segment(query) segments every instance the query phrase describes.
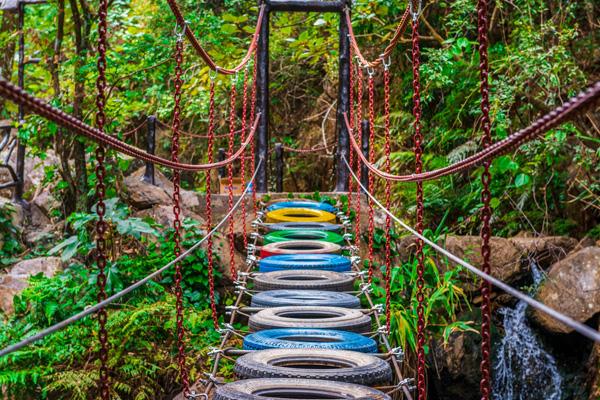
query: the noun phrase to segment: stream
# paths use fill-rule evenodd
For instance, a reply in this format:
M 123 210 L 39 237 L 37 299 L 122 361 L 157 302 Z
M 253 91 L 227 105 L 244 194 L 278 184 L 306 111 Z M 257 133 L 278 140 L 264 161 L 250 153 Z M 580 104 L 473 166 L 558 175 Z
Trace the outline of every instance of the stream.
M 494 376 L 492 396 L 494 400 L 560 400 L 562 396 L 562 378 L 558 371 L 554 357 L 546 351 L 529 325 L 526 313 L 528 305 L 520 300 L 514 308 L 503 308 L 498 311 L 504 318 L 503 325 L 505 334 L 497 348 L 493 368 Z M 542 279 L 542 275 L 536 264 L 532 264 L 531 269 L 535 289 Z

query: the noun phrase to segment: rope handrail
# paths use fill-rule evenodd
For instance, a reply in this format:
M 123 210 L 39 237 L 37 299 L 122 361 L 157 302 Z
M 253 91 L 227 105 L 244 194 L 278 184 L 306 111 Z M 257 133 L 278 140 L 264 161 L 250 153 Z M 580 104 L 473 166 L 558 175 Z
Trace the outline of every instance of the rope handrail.
M 407 8 L 402 16 L 400 21 L 390 42 L 381 55 L 376 59 L 372 61 L 368 61 L 363 55 L 358 45 L 353 31 L 351 18 L 349 9 L 345 10 L 346 23 L 348 27 L 350 43 L 354 50 L 358 59 L 363 67 L 375 68 L 381 65 L 385 60 L 389 58 L 392 52 L 398 43 L 408 26 L 410 11 L 410 7 Z
M 551 129 L 571 118 L 582 108 L 587 108 L 600 99 L 600 80 L 584 91 L 573 97 L 559 107 L 546 114 L 528 126 L 502 140 L 498 141 L 481 151 L 460 161 L 445 167 L 417 174 L 399 175 L 390 174 L 380 170 L 366 159 L 356 141 L 353 130 L 350 126 L 347 113 L 344 113 L 344 120 L 347 128 L 350 133 L 350 141 L 359 158 L 371 172 L 384 179 L 401 182 L 417 182 L 431 180 L 475 167 L 479 165 L 485 161 L 506 153 L 526 142 L 534 139 Z
M 0 358 L 42 339 L 91 314 L 105 307 L 142 286 L 162 273 L 175 264 L 183 260 L 206 241 L 210 237 L 230 218 L 244 200 L 251 186 L 247 185 L 232 209 L 223 217 L 219 223 L 200 240 L 164 266 L 124 289 L 119 292 L 92 306 L 27 338 L 17 343 L 6 347 L 0 351 Z M 259 168 L 257 168 L 249 183 L 253 182 L 257 175 Z M 264 159 L 261 158 L 256 166 L 260 167 Z
M 261 5 L 260 8 L 256 27 L 246 54 L 238 65 L 230 69 L 224 68 L 217 65 L 200 43 L 194 33 L 189 27 L 176 0 L 167 0 L 169 6 L 176 19 L 178 25 L 184 29 L 186 36 L 197 53 L 205 62 L 211 70 L 224 75 L 233 75 L 242 70 L 252 57 L 252 54 L 256 48 L 265 10 L 265 4 Z
M 174 169 L 194 172 L 222 167 L 238 159 L 253 139 L 261 114 L 257 113 L 252 127 L 246 140 L 232 156 L 222 161 L 205 164 L 190 164 L 175 162 L 149 153 L 109 135 L 93 127 L 36 97 L 29 94 L 20 88 L 0 77 L 0 96 L 19 104 L 39 115 L 62 126 L 71 131 L 87 137 L 103 144 L 107 145 L 120 152 L 138 159 Z
M 586 325 L 579 322 L 536 300 L 524 293 L 510 286 L 504 282 L 480 270 L 476 267 L 460 258 L 422 235 L 394 215 L 379 202 L 362 184 L 350 167 L 344 155 L 341 156 L 350 173 L 366 195 L 387 215 L 388 215 L 403 228 L 427 244 L 439 253 L 445 256 L 453 262 L 462 266 L 481 278 L 489 282 L 498 288 L 546 314 L 576 331 L 582 335 L 596 342 L 600 342 L 600 333 Z

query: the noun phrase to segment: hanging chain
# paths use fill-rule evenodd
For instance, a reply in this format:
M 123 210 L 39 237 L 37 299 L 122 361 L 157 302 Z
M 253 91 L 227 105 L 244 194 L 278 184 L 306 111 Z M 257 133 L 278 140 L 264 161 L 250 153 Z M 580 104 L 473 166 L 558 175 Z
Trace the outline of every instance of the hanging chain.
M 178 360 L 180 375 L 182 382 L 184 395 L 187 396 L 189 392 L 189 387 L 188 372 L 186 366 L 185 344 L 184 339 L 185 335 L 183 301 L 183 292 L 181 284 L 183 278 L 180 263 L 175 263 L 175 270 L 176 319 L 177 329 Z M 183 34 L 178 34 L 175 47 L 175 59 L 176 63 L 174 84 L 175 88 L 174 97 L 174 103 L 172 127 L 172 137 L 171 158 L 173 162 L 178 162 L 179 146 L 179 130 L 181 123 L 181 97 L 183 82 L 182 78 L 183 72 L 182 66 L 183 60 Z M 181 233 L 180 180 L 180 171 L 174 168 L 173 173 L 173 209 L 174 219 L 173 223 L 174 233 L 173 237 L 174 245 L 174 256 L 178 258 L 181 253 Z
M 98 271 L 97 283 L 98 289 L 98 302 L 105 300 L 107 296 L 105 290 L 107 281 L 105 270 L 107 262 L 106 249 L 106 240 L 105 236 L 108 230 L 108 225 L 104 218 L 106 210 L 105 201 L 105 178 L 106 174 L 105 161 L 105 148 L 99 144 L 96 150 L 96 195 L 98 200 L 96 208 L 98 219 L 96 225 L 96 259 Z M 97 61 L 98 77 L 96 83 L 97 92 L 96 103 L 97 108 L 96 117 L 96 126 L 100 131 L 104 131 L 106 119 L 105 109 L 106 101 L 106 60 L 107 38 L 107 22 L 108 0 L 100 0 L 98 15 L 98 56 Z M 102 400 L 110 400 L 108 358 L 108 334 L 106 329 L 107 317 L 107 310 L 103 308 L 97 312 L 99 327 L 98 337 L 100 342 L 99 357 L 100 362 L 99 379 L 99 392 Z
M 241 127 L 241 142 L 244 143 L 246 136 L 248 97 L 247 89 L 248 77 L 248 68 L 244 69 L 243 82 L 242 110 Z M 246 202 L 244 199 L 241 204 L 242 226 L 242 232 L 244 248 L 245 250 L 247 248 L 248 242 L 246 226 Z M 242 154 L 240 161 L 241 189 L 244 190 L 246 185 L 246 169 L 245 154 Z
M 350 127 L 354 127 L 354 75 L 353 68 L 354 66 L 352 61 L 353 57 L 353 50 L 350 46 L 349 53 L 350 64 L 349 67 L 349 105 L 350 103 L 349 112 L 349 117 Z M 348 174 L 348 203 L 346 216 L 349 218 L 351 213 L 353 196 L 353 191 L 354 181 L 351 174 Z M 352 148 L 350 148 L 349 155 L 349 165 L 351 170 L 355 170 L 354 161 L 354 152 Z M 350 134 L 354 134 L 354 132 L 347 132 Z
M 236 99 L 237 91 L 236 87 L 237 81 L 237 75 L 235 75 L 233 79 L 230 94 L 230 105 L 229 128 L 229 138 L 227 156 L 229 159 L 233 155 L 236 107 Z M 234 232 L 234 215 L 232 214 L 228 221 L 229 230 L 228 235 L 230 263 L 230 274 L 233 281 L 237 281 L 237 274 L 234 255 L 235 255 Z M 228 178 L 228 209 L 230 212 L 233 208 L 233 163 L 229 163 L 227 166 Z
M 250 116 L 253 122 L 257 114 L 256 113 L 257 87 L 256 81 L 257 71 L 257 50 L 255 50 L 254 55 L 253 63 L 252 82 L 250 112 Z M 255 155 L 255 143 L 256 139 L 253 139 L 251 143 L 251 175 L 254 176 L 256 164 Z M 253 181 L 252 186 L 252 197 L 254 219 L 257 217 L 257 205 L 256 192 Z
M 215 295 L 214 273 L 213 254 L 213 244 L 212 235 L 207 238 L 207 262 L 209 289 L 210 303 L 214 328 L 219 329 L 218 317 L 216 308 Z M 209 94 L 209 105 L 208 142 L 207 147 L 208 159 L 208 163 L 213 163 L 213 157 L 215 104 L 214 100 L 215 92 L 215 81 L 213 76 L 211 76 Z M 211 178 L 211 170 L 206 170 L 205 174 L 206 196 L 206 211 L 207 233 L 212 230 Z
M 424 265 L 423 242 L 421 239 L 417 239 L 417 247 L 416 252 L 417 264 L 417 281 L 416 279 L 417 291 L 416 297 L 418 302 L 417 309 L 418 322 L 417 325 L 417 378 L 418 400 L 426 400 L 425 363 L 425 357 L 424 348 L 425 342 L 424 297 Z M 420 125 L 421 113 L 420 82 L 420 55 L 418 29 L 419 23 L 417 18 L 413 18 L 412 27 L 412 48 L 413 82 L 414 148 L 415 158 L 415 173 L 422 173 L 422 144 L 423 138 Z M 417 206 L 416 217 L 416 231 L 422 235 L 423 229 L 423 193 L 422 182 L 417 182 L 416 195 L 416 202 Z
M 374 72 L 371 70 L 368 71 L 368 108 L 369 130 L 369 153 L 368 155 L 369 163 L 374 163 L 375 154 L 374 149 L 375 128 L 374 95 Z M 372 282 L 374 270 L 374 211 L 372 202 L 369 198 L 368 203 L 368 283 L 371 284 Z M 368 180 L 368 189 L 371 194 L 374 189 L 374 174 L 370 173 Z
M 491 123 L 489 113 L 490 106 L 489 102 L 488 61 L 487 14 L 488 5 L 487 0 L 478 0 L 477 6 L 478 22 L 478 33 L 480 64 L 479 63 L 482 121 L 482 127 L 483 133 L 482 144 L 485 149 L 491 145 Z M 491 305 L 490 301 L 491 283 L 481 280 L 481 294 L 482 298 L 481 309 L 482 318 L 481 331 L 482 342 L 481 343 L 482 359 L 480 367 L 481 374 L 480 389 L 482 400 L 489 400 L 491 390 L 490 367 L 491 339 L 490 333 L 491 321 Z M 482 188 L 481 198 L 483 205 L 481 212 L 482 220 L 481 236 L 482 240 L 481 250 L 482 258 L 482 271 L 490 274 L 490 260 L 491 252 L 490 245 L 491 229 L 490 225 L 491 215 L 490 201 L 491 197 L 490 188 L 491 176 L 489 172 L 491 161 L 487 160 L 483 163 L 484 170 L 481 176 Z
M 358 65 L 357 70 L 356 91 L 357 89 L 357 100 L 354 131 L 357 133 L 357 140 L 359 149 L 362 149 L 362 134 L 361 130 L 362 114 L 363 86 L 363 76 L 362 69 Z M 359 246 L 361 238 L 360 234 L 361 232 L 361 190 L 359 185 L 357 183 L 355 210 L 356 214 L 355 223 L 355 246 Z M 360 183 L 361 180 L 362 172 L 362 167 L 357 156 L 357 169 L 356 167 L 357 178 Z
M 385 154 L 385 161 L 384 168 L 387 173 L 391 173 L 391 162 L 390 158 L 391 150 L 390 144 L 391 140 L 390 127 L 390 74 L 389 65 L 384 58 L 383 63 L 384 69 L 383 73 L 384 79 L 384 116 L 385 146 L 384 150 Z M 388 332 L 390 332 L 391 324 L 391 217 L 386 213 L 385 226 L 385 290 L 386 296 L 385 300 L 386 320 L 386 327 Z M 391 180 L 385 180 L 385 208 L 391 210 Z

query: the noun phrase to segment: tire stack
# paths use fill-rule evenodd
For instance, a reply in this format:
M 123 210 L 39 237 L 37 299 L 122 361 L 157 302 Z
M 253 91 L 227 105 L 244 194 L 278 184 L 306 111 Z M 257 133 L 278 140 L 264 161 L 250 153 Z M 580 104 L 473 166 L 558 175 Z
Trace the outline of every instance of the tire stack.
M 388 362 L 371 354 L 377 352 L 377 342 L 368 336 L 372 331 L 371 316 L 361 310 L 359 297 L 351 293 L 354 289 L 354 275 L 350 274 L 352 262 L 342 253 L 346 237 L 340 233 L 343 227 L 338 223 L 337 209 L 329 204 L 309 201 L 288 201 L 270 204 L 264 211 L 266 233 L 262 237 L 262 247 L 251 249 L 259 254 L 258 271 L 253 278 L 253 292 L 250 308 L 257 312 L 249 317 L 249 334 L 244 338 L 243 347 L 250 352 L 236 359 L 234 370 L 239 380 L 218 387 L 214 398 L 218 400 L 301 399 L 391 399 L 388 395 L 371 387 L 391 384 L 392 371 Z

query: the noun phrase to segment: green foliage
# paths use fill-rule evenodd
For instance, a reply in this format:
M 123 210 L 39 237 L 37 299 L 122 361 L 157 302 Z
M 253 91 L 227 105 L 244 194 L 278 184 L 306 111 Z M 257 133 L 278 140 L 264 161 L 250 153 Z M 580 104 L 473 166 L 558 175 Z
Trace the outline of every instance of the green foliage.
M 15 256 L 16 256 L 23 251 L 23 247 L 20 241 L 20 236 L 16 227 L 13 222 L 13 217 L 16 212 L 14 206 L 10 203 L 5 203 L 0 206 L 0 267 L 12 264 L 18 260 Z

